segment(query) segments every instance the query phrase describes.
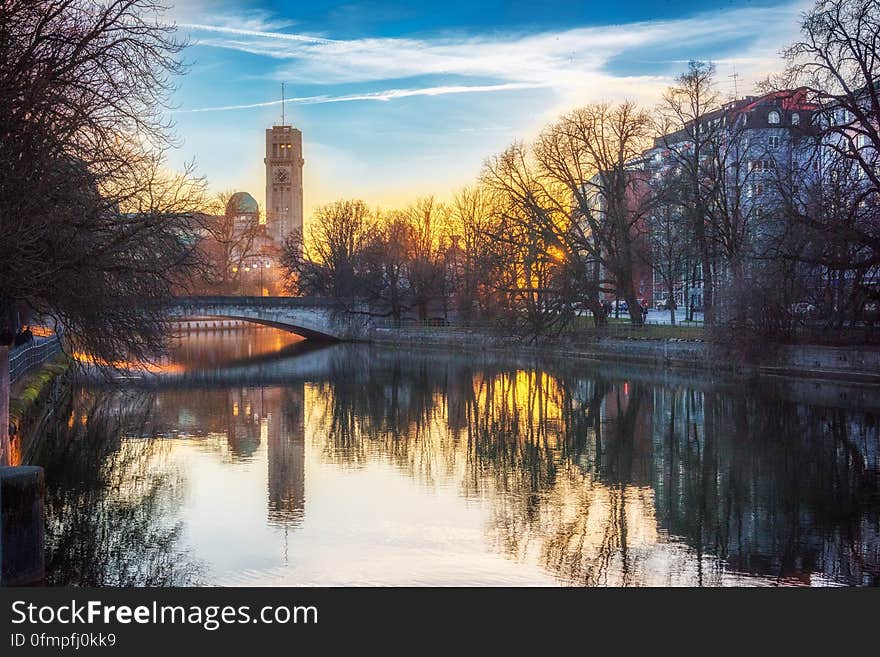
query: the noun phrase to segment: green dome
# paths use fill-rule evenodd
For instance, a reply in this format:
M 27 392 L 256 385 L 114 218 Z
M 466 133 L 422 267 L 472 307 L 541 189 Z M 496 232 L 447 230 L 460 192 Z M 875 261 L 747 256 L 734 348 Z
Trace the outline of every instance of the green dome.
M 259 207 L 255 199 L 249 193 L 243 192 L 237 192 L 231 196 L 228 202 L 226 210 L 227 214 L 235 215 L 248 214 L 259 214 Z

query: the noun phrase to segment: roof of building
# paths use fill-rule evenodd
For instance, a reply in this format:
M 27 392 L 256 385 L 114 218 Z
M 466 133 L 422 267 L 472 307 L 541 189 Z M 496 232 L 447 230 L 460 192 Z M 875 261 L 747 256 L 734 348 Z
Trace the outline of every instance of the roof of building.
M 809 111 L 818 109 L 818 105 L 809 101 L 807 97 L 807 91 L 803 88 L 776 91 L 759 96 L 750 96 L 725 106 L 724 110 L 733 108 L 737 112 L 748 112 L 762 105 L 773 105 L 789 111 Z
M 230 197 L 226 208 L 227 214 L 237 215 L 244 214 L 259 214 L 259 206 L 255 199 L 247 192 L 236 192 Z
M 718 108 L 707 113 L 700 118 L 701 122 L 723 121 L 731 124 L 744 114 L 749 114 L 759 109 L 769 110 L 773 108 L 787 112 L 811 112 L 818 109 L 818 105 L 809 101 L 806 88 L 798 88 L 772 92 L 759 96 L 749 96 L 729 102 Z M 692 126 L 694 122 L 689 122 L 685 128 L 681 128 L 668 134 L 654 139 L 654 148 L 661 148 L 666 144 L 688 138 L 687 129 Z M 795 127 L 799 133 L 807 133 L 811 130 L 809 121 L 805 115 L 802 123 L 795 124 L 787 123 L 787 127 Z M 775 124 L 768 124 L 759 122 L 753 123 L 750 120 L 749 127 L 776 127 Z

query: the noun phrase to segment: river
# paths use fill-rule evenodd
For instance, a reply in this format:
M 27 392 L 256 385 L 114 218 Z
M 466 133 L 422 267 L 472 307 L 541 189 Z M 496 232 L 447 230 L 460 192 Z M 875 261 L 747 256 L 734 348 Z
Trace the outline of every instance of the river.
M 46 468 L 47 483 L 47 584 L 128 586 L 211 585 L 675 585 L 880 585 L 880 416 L 869 388 L 850 391 L 819 382 L 736 383 L 681 372 L 652 372 L 643 368 L 474 351 L 402 350 L 372 345 L 315 345 L 271 328 L 185 334 L 155 377 L 77 388 L 71 409 L 42 439 L 33 462 Z

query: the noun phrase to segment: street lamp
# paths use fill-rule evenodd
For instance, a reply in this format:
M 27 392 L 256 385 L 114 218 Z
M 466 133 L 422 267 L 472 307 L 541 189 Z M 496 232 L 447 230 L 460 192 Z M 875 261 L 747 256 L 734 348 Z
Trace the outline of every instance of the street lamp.
M 271 268 L 271 261 L 265 258 L 265 254 L 261 254 L 257 256 L 257 264 L 253 265 L 254 270 L 259 266 L 259 275 L 260 297 L 264 296 L 264 281 L 263 272 L 264 268 L 268 269 Z
M 259 284 L 260 292 L 259 296 L 265 296 L 264 291 L 264 277 L 263 273 L 264 269 L 271 269 L 272 265 L 271 260 L 264 255 L 266 254 L 262 254 L 255 256 L 249 256 L 251 262 L 243 266 L 244 272 L 257 271 L 259 268 Z M 243 280 L 244 276 L 242 276 L 240 291 L 243 287 Z M 241 290 L 239 294 L 243 294 Z
M 261 257 L 260 261 L 260 297 L 264 296 L 263 291 L 264 293 L 263 282 L 263 269 L 264 263 Z M 265 264 L 266 269 L 271 268 L 271 262 L 267 260 Z
M 243 269 L 244 269 L 245 274 L 244 272 L 240 277 L 240 296 L 243 296 L 243 286 L 246 273 L 246 272 L 250 271 L 250 267 L 248 265 L 244 265 Z

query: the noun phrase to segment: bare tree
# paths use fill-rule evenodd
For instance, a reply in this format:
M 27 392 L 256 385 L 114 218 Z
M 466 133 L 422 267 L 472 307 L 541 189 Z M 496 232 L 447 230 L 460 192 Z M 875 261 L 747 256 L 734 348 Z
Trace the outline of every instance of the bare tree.
M 788 66 L 784 76 L 774 81 L 775 86 L 803 85 L 818 107 L 816 123 L 818 149 L 813 162 L 818 176 L 812 197 L 815 210 L 796 213 L 794 218 L 798 225 L 812 232 L 824 248 L 812 250 L 813 265 L 825 267 L 835 281 L 830 292 L 834 297 L 833 306 L 859 315 L 868 301 L 880 306 L 880 158 L 880 51 L 880 3 L 876 0 L 819 0 L 804 17 L 801 26 L 802 39 L 785 50 Z M 848 289 L 851 297 L 843 300 L 842 293 Z
M 302 233 L 294 233 L 286 242 L 282 250 L 280 262 L 287 275 L 289 289 L 299 294 L 325 296 L 340 299 L 355 297 L 358 291 L 357 269 L 359 259 L 367 243 L 373 221 L 366 204 L 360 200 L 341 200 L 320 207 L 314 212 L 305 241 Z
M 562 330 L 573 316 L 575 299 L 562 293 L 573 291 L 569 285 L 562 288 L 557 285 L 561 279 L 555 274 L 561 263 L 568 261 L 571 254 L 564 251 L 565 244 L 559 236 L 567 230 L 568 214 L 566 200 L 553 195 L 563 191 L 548 187 L 540 175 L 529 148 L 518 142 L 499 155 L 487 161 L 481 178 L 483 183 L 495 196 L 494 206 L 495 220 L 491 233 L 492 257 L 495 267 L 491 280 L 502 302 L 502 310 L 515 329 L 535 337 Z
M 714 86 L 715 69 L 713 65 L 703 62 L 691 61 L 688 68 L 665 93 L 661 107 L 660 140 L 686 184 L 683 188 L 688 219 L 693 228 L 694 241 L 702 271 L 704 316 L 707 325 L 711 325 L 714 319 L 714 293 L 715 283 L 711 243 L 711 232 L 709 208 L 718 191 L 718 183 L 712 175 L 711 159 L 713 148 L 725 126 L 723 121 L 706 119 L 706 115 L 719 108 L 721 103 Z
M 0 233 L 0 344 L 0 370 L 5 371 L 9 341 L 22 311 L 48 315 L 61 324 L 74 348 L 102 362 L 150 358 L 168 335 L 166 319 L 161 307 L 194 254 L 189 218 L 201 204 L 202 188 L 190 175 L 169 175 L 163 167 L 162 152 L 171 144 L 169 126 L 163 119 L 173 75 L 183 72 L 177 58 L 183 46 L 161 14 L 163 8 L 152 0 L 117 0 L 101 4 L 83 0 L 0 0 L 0 205 L 3 229 Z M 0 438 L 6 439 L 5 411 L 0 407 Z M 0 391 L 5 406 L 8 391 Z
M 880 155 L 880 125 L 877 120 L 880 115 L 880 53 L 877 46 L 880 39 L 880 3 L 876 0 L 819 0 L 804 17 L 801 27 L 803 38 L 785 51 L 788 67 L 783 81 L 790 85 L 804 85 L 819 108 L 820 118 L 819 122 L 825 147 L 848 159 L 854 160 L 875 190 L 880 188 L 880 171 L 877 166 Z
M 403 211 L 410 228 L 410 246 L 408 270 L 409 287 L 413 305 L 418 311 L 419 319 L 423 321 L 428 318 L 432 305 L 442 301 L 445 308 L 446 295 L 442 237 L 448 214 L 447 208 L 441 204 L 437 203 L 433 197 L 423 197 Z
M 646 173 L 633 167 L 648 145 L 651 127 L 649 114 L 628 102 L 615 106 L 604 104 L 591 105 L 568 114 L 541 134 L 535 146 L 536 158 L 546 179 L 563 190 L 569 207 L 562 205 L 557 210 L 568 217 L 559 235 L 570 253 L 599 262 L 610 276 L 615 292 L 627 301 L 632 323 L 642 324 L 643 318 L 634 283 L 634 268 L 647 256 L 644 235 L 651 202 Z
M 666 297 L 666 307 L 670 314 L 670 323 L 674 325 L 676 321 L 677 299 L 677 290 L 687 275 L 688 264 L 692 255 L 693 242 L 690 223 L 685 218 L 685 208 L 680 195 L 680 182 L 678 176 L 670 175 L 654 181 L 654 207 L 648 218 L 648 238 L 651 248 L 650 260 L 654 273 L 665 289 Z
M 786 226 L 771 255 L 774 259 L 786 261 L 790 278 L 799 281 L 798 296 L 790 301 L 811 306 L 814 314 L 824 319 L 826 327 L 836 332 L 852 321 L 865 321 L 869 339 L 873 323 L 880 317 L 876 309 L 880 302 L 880 269 L 874 252 L 864 239 L 878 220 L 878 207 L 865 196 L 866 181 L 858 161 L 819 148 L 808 163 L 807 171 L 801 171 L 794 179 L 797 192 L 782 197 L 780 212 Z M 786 189 L 784 182 L 780 184 L 781 191 Z
M 359 290 L 371 306 L 377 315 L 390 317 L 399 322 L 412 305 L 408 272 L 411 245 L 413 241 L 411 223 L 399 212 L 390 212 L 385 215 L 373 226 L 360 259 L 361 269 L 359 273 L 360 283 Z
M 490 242 L 494 220 L 494 210 L 491 193 L 483 187 L 477 186 L 472 188 L 465 188 L 455 195 L 451 205 L 449 232 L 450 248 L 455 252 L 460 248 L 463 262 L 447 263 L 447 269 L 450 280 L 450 291 L 455 297 L 455 308 L 465 319 L 470 320 L 479 314 L 492 313 L 489 277 L 492 269 L 491 248 Z

